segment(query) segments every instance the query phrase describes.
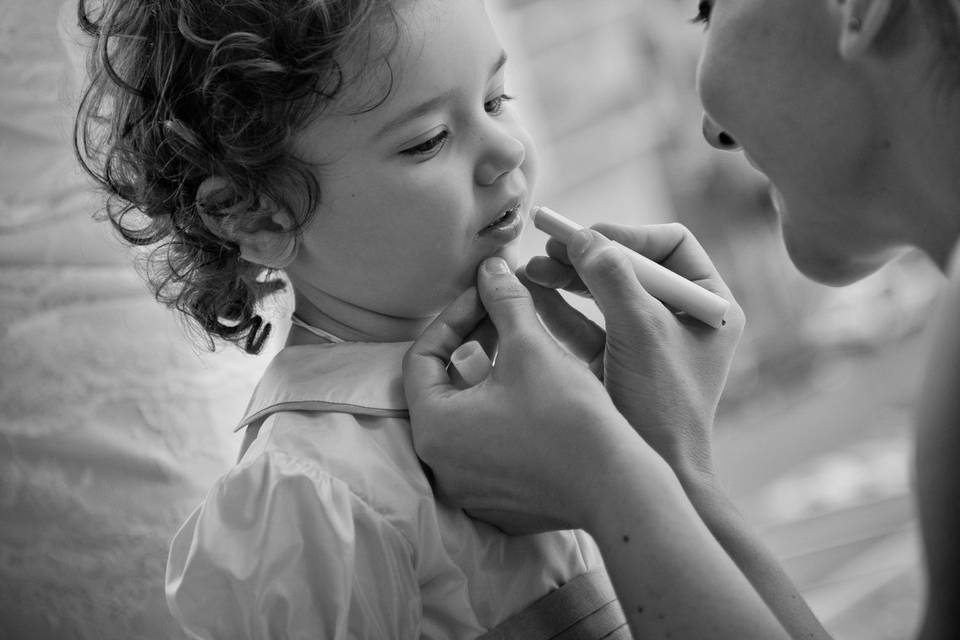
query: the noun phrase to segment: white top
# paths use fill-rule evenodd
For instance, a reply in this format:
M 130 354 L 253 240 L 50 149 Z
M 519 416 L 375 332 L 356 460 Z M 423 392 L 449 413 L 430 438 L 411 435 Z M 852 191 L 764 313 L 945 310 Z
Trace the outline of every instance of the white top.
M 221 478 L 175 536 L 170 551 L 166 583 L 168 604 L 189 633 L 198 638 L 474 638 L 577 575 L 602 565 L 601 556 L 587 533 L 568 531 L 513 538 L 437 502 L 413 449 L 401 378 L 401 360 L 409 344 L 348 343 L 289 347 L 277 354 L 254 393 L 243 424 L 263 422 L 258 436 L 234 469 Z

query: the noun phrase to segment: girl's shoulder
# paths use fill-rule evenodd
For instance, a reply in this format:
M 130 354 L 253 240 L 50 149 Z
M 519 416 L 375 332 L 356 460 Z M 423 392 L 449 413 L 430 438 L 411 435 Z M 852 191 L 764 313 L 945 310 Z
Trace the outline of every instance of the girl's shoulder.
M 337 411 L 283 411 L 269 418 L 237 466 L 242 467 L 258 457 L 269 454 L 269 465 L 283 465 L 296 468 L 301 473 L 321 478 L 331 478 L 345 485 L 371 505 L 385 508 L 412 500 L 418 501 L 425 496 L 432 497 L 432 490 L 413 447 L 407 418 L 369 416 Z M 383 495 L 389 487 L 389 495 Z
M 418 528 L 416 522 L 423 513 L 425 505 L 434 503 L 431 487 L 414 452 L 406 419 L 378 418 L 331 411 L 283 411 L 273 415 L 267 420 L 238 464 L 219 479 L 213 493 L 236 492 L 241 495 L 298 494 L 292 503 L 304 505 L 323 502 L 352 503 L 359 514 L 376 515 L 412 538 Z

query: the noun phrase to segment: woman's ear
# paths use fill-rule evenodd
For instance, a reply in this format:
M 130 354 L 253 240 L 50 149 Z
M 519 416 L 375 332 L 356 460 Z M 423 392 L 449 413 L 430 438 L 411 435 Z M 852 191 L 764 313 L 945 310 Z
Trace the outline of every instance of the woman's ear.
M 859 58 L 875 44 L 891 13 L 892 0 L 842 0 L 839 51 L 842 58 L 849 61 Z
M 197 208 L 204 225 L 213 233 L 223 240 L 234 243 L 239 247 L 241 259 L 273 269 L 284 269 L 292 263 L 296 256 L 299 246 L 295 217 L 286 209 L 277 205 L 270 198 L 261 198 L 260 202 L 241 199 L 234 185 L 225 178 L 214 176 L 205 179 L 198 189 L 196 198 Z

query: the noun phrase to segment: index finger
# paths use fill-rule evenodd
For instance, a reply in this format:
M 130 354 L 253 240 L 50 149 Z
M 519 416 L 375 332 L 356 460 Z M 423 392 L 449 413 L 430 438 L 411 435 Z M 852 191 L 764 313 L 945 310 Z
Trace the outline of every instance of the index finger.
M 466 339 L 486 315 L 476 289 L 471 287 L 454 300 L 423 332 L 406 353 L 403 360 L 404 388 L 410 404 L 424 395 L 453 388 L 447 372 L 447 365 L 453 353 Z

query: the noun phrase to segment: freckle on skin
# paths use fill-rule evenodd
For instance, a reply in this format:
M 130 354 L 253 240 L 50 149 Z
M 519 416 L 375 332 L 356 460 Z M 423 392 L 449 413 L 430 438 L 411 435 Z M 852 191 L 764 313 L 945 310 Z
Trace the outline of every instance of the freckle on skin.
M 622 538 L 624 543 L 629 543 L 630 539 L 631 538 L 627 535 L 623 535 L 623 537 Z
M 645 609 L 641 606 L 638 606 L 637 609 L 636 608 L 638 614 L 642 614 L 644 610 Z

